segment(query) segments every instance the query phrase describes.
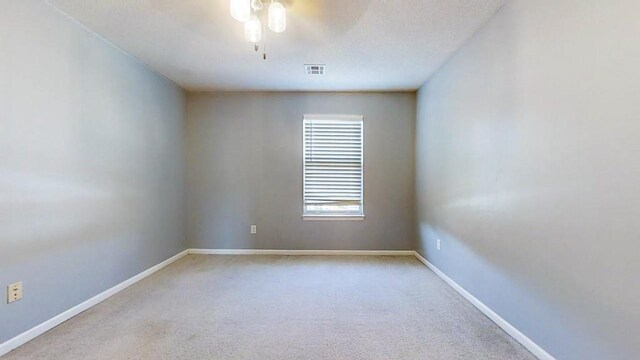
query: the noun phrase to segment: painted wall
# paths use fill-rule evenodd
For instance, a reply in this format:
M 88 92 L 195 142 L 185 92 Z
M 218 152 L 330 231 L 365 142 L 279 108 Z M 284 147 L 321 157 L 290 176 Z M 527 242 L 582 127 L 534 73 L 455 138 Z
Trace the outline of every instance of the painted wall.
M 12 304 L 0 301 L 0 343 L 13 337 L 185 249 L 184 220 L 185 196 L 183 136 L 184 132 L 185 96 L 180 89 L 81 27 L 41 1 L 3 1 L 0 16 L 0 284 L 4 298 L 7 283 L 24 281 L 24 299 Z
M 415 93 L 369 94 L 299 94 L 189 94 L 188 99 L 188 180 L 188 226 L 190 246 L 196 248 L 283 249 L 336 249 L 393 250 L 414 249 L 414 221 L 413 160 L 415 117 Z M 365 221 L 302 221 L 302 120 L 304 114 L 364 114 Z M 250 235 L 250 224 L 257 224 L 257 235 Z
M 640 2 L 628 0 L 589 1 L 579 0 L 512 0 L 419 91 L 416 145 L 416 177 L 420 252 L 444 272 L 558 359 L 637 359 L 640 351 L 637 332 L 640 327 L 640 204 L 640 40 Z M 442 239 L 441 251 L 435 248 L 436 237 Z

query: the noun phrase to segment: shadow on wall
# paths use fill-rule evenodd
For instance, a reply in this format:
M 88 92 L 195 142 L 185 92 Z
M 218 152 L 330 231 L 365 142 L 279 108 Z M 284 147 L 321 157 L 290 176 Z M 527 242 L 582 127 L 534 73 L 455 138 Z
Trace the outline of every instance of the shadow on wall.
M 637 305 L 638 292 L 631 284 L 637 271 L 637 243 L 637 221 L 632 214 L 637 207 L 637 172 L 633 170 L 636 161 L 628 157 L 637 147 L 637 103 L 625 97 L 632 81 L 619 81 L 619 76 L 638 77 L 637 67 L 623 61 L 631 43 L 610 42 L 610 38 L 627 40 L 637 27 L 627 15 L 635 5 L 622 6 L 622 2 L 592 3 L 589 7 L 579 2 L 537 2 L 515 1 L 508 4 L 419 91 L 416 139 L 416 172 L 418 249 L 427 259 L 530 338 L 559 359 L 635 358 L 637 343 L 632 334 L 640 321 Z M 593 57 L 594 45 L 608 49 Z M 435 248 L 436 237 L 442 239 L 441 251 Z M 593 41 L 583 41 L 587 34 L 594 34 Z
M 569 278 L 558 278 L 566 264 L 559 264 L 545 255 L 548 250 L 557 250 L 558 234 L 546 229 L 557 219 L 566 219 L 560 234 L 581 234 L 583 223 L 594 219 L 565 218 L 574 205 L 571 201 L 581 190 L 568 181 L 563 186 L 550 188 L 535 165 L 558 167 L 558 160 L 546 158 L 536 143 L 543 134 L 536 123 L 543 119 L 535 119 L 522 109 L 527 106 L 522 87 L 531 87 L 520 78 L 537 65 L 522 58 L 527 51 L 521 40 L 523 29 L 507 6 L 419 91 L 416 139 L 416 185 L 417 197 L 418 251 L 455 281 L 538 344 L 554 355 L 567 354 L 588 354 L 589 358 L 605 358 L 607 344 L 580 311 L 581 303 L 569 303 L 575 299 L 592 299 L 592 284 L 580 284 Z M 441 250 L 436 249 L 436 239 L 441 239 Z M 588 346 L 581 343 L 582 339 L 590 339 Z M 470 65 L 464 60 L 473 58 L 474 64 Z M 489 49 L 485 37 L 491 37 Z
M 550 349 L 539 339 L 535 336 L 535 332 L 541 329 L 546 333 L 554 334 L 559 337 L 566 335 L 568 330 L 577 338 L 597 338 L 596 334 L 589 330 L 589 324 L 580 320 L 580 314 L 560 308 L 555 302 L 554 290 L 534 281 L 519 269 L 500 267 L 495 261 L 476 246 L 472 246 L 476 240 L 472 237 L 465 240 L 443 229 L 419 223 L 419 236 L 422 245 L 416 250 L 452 279 L 508 322 L 551 354 Z M 572 323 L 571 331 L 562 326 L 549 327 L 541 322 L 532 319 L 542 319 L 550 314 L 558 324 Z M 602 350 L 606 345 L 602 342 L 595 342 L 591 345 Z M 605 358 L 601 350 L 593 350 L 596 358 Z M 565 350 L 576 351 L 571 344 L 565 344 Z M 437 249 L 436 240 L 440 240 L 440 250 Z M 498 241 L 494 241 L 494 246 L 499 246 Z M 583 323 L 576 325 L 576 321 Z M 520 272 L 514 274 L 514 270 Z

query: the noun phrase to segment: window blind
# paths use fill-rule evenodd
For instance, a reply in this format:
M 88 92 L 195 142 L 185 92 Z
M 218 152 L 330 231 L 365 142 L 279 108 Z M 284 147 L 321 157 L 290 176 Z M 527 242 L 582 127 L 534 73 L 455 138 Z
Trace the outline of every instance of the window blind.
M 363 120 L 362 116 L 305 115 L 303 129 L 304 163 L 303 196 L 304 206 L 303 215 L 347 216 L 351 215 L 363 216 Z

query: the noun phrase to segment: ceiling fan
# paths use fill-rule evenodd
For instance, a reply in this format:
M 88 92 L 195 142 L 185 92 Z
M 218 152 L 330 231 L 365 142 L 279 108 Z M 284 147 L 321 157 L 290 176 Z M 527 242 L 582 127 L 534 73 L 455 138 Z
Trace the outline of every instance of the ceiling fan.
M 262 0 L 230 0 L 230 12 L 232 17 L 240 22 L 244 23 L 244 36 L 246 40 L 255 44 L 256 51 L 258 51 L 258 43 L 263 39 L 263 25 L 258 15 L 263 10 L 264 5 Z M 277 0 L 271 0 L 268 9 L 268 28 L 275 33 L 280 33 L 286 30 L 286 10 L 283 4 Z M 262 58 L 266 59 L 266 53 L 264 53 Z

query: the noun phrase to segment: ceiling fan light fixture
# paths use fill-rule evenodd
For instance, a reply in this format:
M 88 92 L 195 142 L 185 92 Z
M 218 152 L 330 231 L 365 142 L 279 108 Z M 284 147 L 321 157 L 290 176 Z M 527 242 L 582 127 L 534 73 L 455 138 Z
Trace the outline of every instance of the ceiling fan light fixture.
M 263 9 L 263 4 L 262 0 L 251 0 L 251 6 L 254 11 L 259 11 Z
M 286 30 L 286 10 L 284 6 L 278 1 L 273 0 L 269 7 L 268 26 L 271 31 L 278 33 L 282 32 Z
M 260 21 L 256 15 L 252 15 L 249 20 L 244 23 L 245 27 L 245 39 L 250 42 L 257 43 L 261 41 L 262 37 L 262 25 Z
M 240 22 L 244 22 L 249 20 L 251 16 L 251 0 L 230 0 L 230 12 L 232 17 Z

